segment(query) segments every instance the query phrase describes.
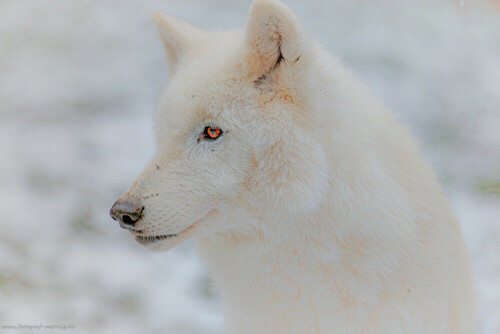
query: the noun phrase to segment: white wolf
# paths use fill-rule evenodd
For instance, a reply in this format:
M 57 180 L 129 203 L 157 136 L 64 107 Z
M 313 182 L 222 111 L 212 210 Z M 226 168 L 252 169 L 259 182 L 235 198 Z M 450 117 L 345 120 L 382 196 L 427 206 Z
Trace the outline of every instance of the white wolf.
M 160 12 L 153 12 L 153 19 L 161 35 L 173 76 L 159 103 L 155 121 L 157 152 L 126 193 L 116 202 L 111 211 L 112 216 L 134 235 L 137 242 L 151 250 L 164 251 L 193 237 L 224 299 L 227 333 L 269 333 L 474 333 L 474 297 L 469 259 L 457 221 L 432 171 L 420 157 L 414 140 L 387 109 L 366 91 L 340 63 L 310 39 L 298 19 L 285 5 L 273 0 L 257 0 L 252 5 L 245 31 L 206 32 Z

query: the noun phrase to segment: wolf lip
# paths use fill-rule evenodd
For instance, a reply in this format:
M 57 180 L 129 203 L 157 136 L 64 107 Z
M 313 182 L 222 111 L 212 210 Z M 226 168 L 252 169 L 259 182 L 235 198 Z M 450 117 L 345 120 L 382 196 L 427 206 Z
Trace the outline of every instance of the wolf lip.
M 198 226 L 204 219 L 218 211 L 214 209 L 209 212 L 203 217 L 194 223 L 184 230 L 174 234 L 170 234 L 153 236 L 147 236 L 137 235 L 140 233 L 143 233 L 143 230 L 138 230 L 139 233 L 133 233 L 136 231 L 131 231 L 135 237 L 136 242 L 142 245 L 149 245 L 157 242 L 163 240 L 171 239 L 183 236 L 187 234 Z
M 149 244 L 162 240 L 164 240 L 178 236 L 178 234 L 169 234 L 169 235 L 149 236 L 135 236 L 135 240 L 139 243 L 145 245 L 145 244 Z

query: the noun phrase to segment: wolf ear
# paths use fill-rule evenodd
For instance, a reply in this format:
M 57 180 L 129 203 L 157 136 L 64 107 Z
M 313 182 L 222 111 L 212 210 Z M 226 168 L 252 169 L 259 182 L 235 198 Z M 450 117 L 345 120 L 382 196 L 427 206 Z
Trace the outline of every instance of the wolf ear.
M 249 54 L 252 74 L 259 76 L 267 74 L 278 65 L 281 61 L 292 62 L 296 62 L 306 48 L 307 37 L 301 22 L 289 8 L 280 2 L 275 0 L 257 0 L 252 3 L 247 24 L 247 46 L 249 50 Z
M 174 73 L 180 60 L 190 50 L 192 45 L 194 45 L 195 41 L 203 32 L 203 31 L 183 21 L 170 16 L 162 12 L 154 10 L 151 15 L 153 21 L 158 31 L 164 46 L 170 70 Z

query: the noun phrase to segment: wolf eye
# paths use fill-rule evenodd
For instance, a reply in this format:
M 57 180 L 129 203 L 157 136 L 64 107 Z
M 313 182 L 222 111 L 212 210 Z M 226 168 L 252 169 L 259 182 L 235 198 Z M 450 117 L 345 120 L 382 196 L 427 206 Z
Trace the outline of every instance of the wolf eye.
M 222 131 L 220 128 L 212 126 L 206 126 L 204 130 L 203 137 L 203 139 L 214 140 L 218 138 L 222 133 Z

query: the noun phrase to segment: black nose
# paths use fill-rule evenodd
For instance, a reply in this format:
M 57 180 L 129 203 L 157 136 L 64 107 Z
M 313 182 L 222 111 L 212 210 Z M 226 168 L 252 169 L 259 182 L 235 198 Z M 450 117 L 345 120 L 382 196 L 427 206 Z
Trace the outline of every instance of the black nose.
M 118 221 L 124 224 L 132 226 L 136 223 L 141 220 L 144 214 L 144 208 L 139 201 L 131 200 L 130 199 L 122 200 L 118 199 L 120 200 L 116 201 L 110 211 L 110 215 L 113 219 Z

